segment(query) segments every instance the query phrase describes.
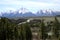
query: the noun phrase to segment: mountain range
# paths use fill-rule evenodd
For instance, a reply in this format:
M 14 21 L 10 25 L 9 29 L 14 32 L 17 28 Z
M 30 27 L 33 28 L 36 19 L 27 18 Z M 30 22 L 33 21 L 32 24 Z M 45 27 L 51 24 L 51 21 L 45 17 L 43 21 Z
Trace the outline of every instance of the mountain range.
M 60 11 L 47 10 L 40 10 L 35 13 L 31 12 L 25 8 L 21 8 L 20 10 L 14 11 L 10 10 L 10 12 L 1 12 L 0 15 L 1 13 L 0 17 L 4 17 L 11 18 L 24 17 L 33 17 L 46 16 L 55 16 L 60 15 Z

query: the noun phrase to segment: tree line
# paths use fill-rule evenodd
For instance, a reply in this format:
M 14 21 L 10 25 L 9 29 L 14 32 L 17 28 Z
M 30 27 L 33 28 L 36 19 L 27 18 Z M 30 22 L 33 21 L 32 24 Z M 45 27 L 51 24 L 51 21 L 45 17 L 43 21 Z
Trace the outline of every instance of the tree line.
M 3 17 L 1 17 L 0 22 L 0 40 L 32 40 L 32 33 L 30 27 L 33 26 L 34 27 L 35 26 L 39 27 L 38 38 L 40 39 L 38 40 L 43 39 L 41 40 L 52 39 L 50 40 L 57 38 L 55 39 L 60 40 L 60 23 L 56 17 L 55 16 L 55 20 L 53 21 L 47 22 L 47 24 L 43 21 L 45 20 L 41 20 L 40 23 L 35 23 L 35 25 L 27 23 L 19 25 L 15 24 L 17 23 L 11 22 L 11 20 L 10 19 Z M 50 31 L 52 34 L 49 34 Z
M 22 25 L 19 25 L 19 26 L 16 24 L 11 22 L 8 18 L 2 17 L 0 20 L 0 40 L 31 40 L 32 38 L 32 34 L 28 24 L 27 23 Z

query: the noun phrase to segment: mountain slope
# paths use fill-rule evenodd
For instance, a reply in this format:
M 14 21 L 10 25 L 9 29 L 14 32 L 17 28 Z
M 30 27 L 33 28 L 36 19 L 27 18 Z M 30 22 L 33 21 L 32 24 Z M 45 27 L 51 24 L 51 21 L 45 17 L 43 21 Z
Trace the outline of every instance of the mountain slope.
M 55 16 L 60 15 L 60 11 L 56 11 L 48 10 L 40 10 L 36 13 L 35 14 L 31 12 L 25 8 L 23 9 L 22 7 L 20 10 L 7 12 L 1 13 L 1 17 L 13 18 L 17 18 L 30 17 L 35 17 L 39 16 L 37 17 L 42 16 Z

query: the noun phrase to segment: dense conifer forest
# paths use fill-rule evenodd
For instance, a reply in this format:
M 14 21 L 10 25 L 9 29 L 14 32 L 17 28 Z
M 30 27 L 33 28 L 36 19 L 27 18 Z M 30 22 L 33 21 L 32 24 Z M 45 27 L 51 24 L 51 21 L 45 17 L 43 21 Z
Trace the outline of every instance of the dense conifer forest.
M 54 17 L 54 21 L 50 21 L 46 22 L 45 21 L 44 19 L 36 20 L 35 19 L 32 21 L 21 24 L 18 23 L 21 22 L 21 20 L 18 20 L 18 21 L 11 19 L 13 20 L 3 17 L 1 17 L 0 20 L 0 40 L 33 40 L 34 36 L 36 36 L 37 34 L 37 36 L 36 40 L 60 40 L 60 23 L 56 17 Z M 32 34 L 35 33 L 36 33 L 36 35 Z M 26 21 L 27 19 L 24 20 L 23 18 L 24 21 Z M 18 26 L 18 24 L 19 24 L 19 25 Z M 34 31 L 34 29 L 35 29 L 35 30 Z M 23 21 L 22 21 L 22 22 L 23 22 Z

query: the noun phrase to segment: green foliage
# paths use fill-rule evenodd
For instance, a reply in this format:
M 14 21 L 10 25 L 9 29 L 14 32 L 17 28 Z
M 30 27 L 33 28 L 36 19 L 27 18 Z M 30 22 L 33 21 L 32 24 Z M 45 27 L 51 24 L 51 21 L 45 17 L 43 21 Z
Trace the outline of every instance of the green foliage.
M 40 23 L 41 29 L 42 39 L 45 40 L 47 37 L 46 31 L 44 30 L 46 30 L 46 26 L 45 25 L 44 20 L 41 20 L 41 25 Z
M 34 27 L 40 27 L 39 33 L 42 35 L 42 39 L 44 40 L 48 37 L 47 30 L 49 32 L 51 31 L 46 29 L 50 28 L 50 30 L 52 26 L 53 28 L 52 29 L 56 38 L 59 38 L 59 33 L 60 27 L 60 23 L 56 17 L 55 16 L 55 21 L 54 19 L 53 23 L 51 22 L 46 25 L 45 26 L 44 20 L 41 20 L 41 22 L 35 23 L 33 24 L 32 22 L 31 24 L 27 23 L 22 24 L 18 25 L 13 22 L 11 22 L 11 20 L 7 18 L 3 17 L 0 19 L 0 40 L 32 40 L 32 33 L 30 28 L 31 26 Z
M 0 19 L 0 40 L 31 40 L 32 36 L 32 34 L 30 28 L 28 24 L 24 24 L 20 25 L 20 26 L 10 21 L 10 19 L 3 17 Z
M 32 40 L 32 35 L 29 24 L 25 23 L 27 24 L 23 24 L 20 26 L 20 30 L 21 40 Z
M 59 36 L 60 24 L 57 18 L 55 16 L 55 20 L 53 25 L 54 27 L 54 33 L 57 38 L 59 37 Z
M 30 27 L 28 23 L 25 24 L 26 36 L 26 40 L 32 40 L 32 33 L 30 29 Z

